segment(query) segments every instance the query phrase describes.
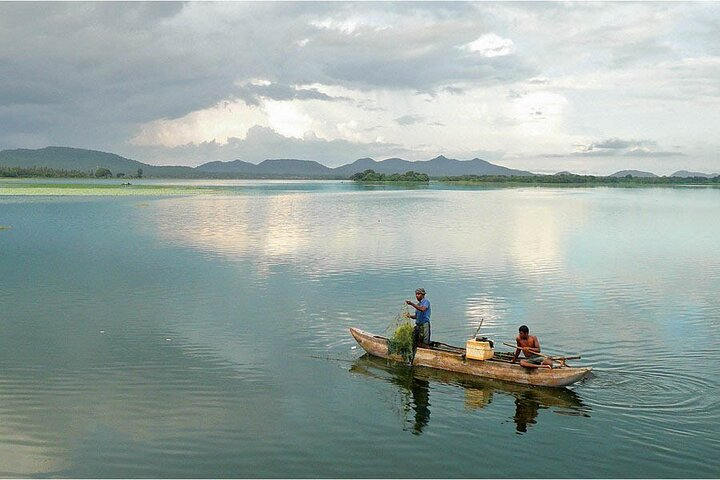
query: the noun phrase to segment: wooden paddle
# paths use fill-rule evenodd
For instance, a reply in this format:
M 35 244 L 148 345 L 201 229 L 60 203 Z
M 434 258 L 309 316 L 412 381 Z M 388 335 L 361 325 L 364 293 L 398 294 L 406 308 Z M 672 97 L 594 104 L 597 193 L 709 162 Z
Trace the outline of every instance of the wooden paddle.
M 555 356 L 555 357 L 543 354 L 544 353 L 530 351 L 531 353 L 550 359 L 550 360 L 559 362 L 562 366 L 566 366 L 565 361 L 567 360 L 580 359 L 581 357 L 580 355 L 574 356 Z M 509 343 L 503 342 L 504 345 L 525 351 L 530 349 L 532 347 L 521 347 Z
M 479 325 L 477 329 L 473 335 L 472 339 L 476 338 L 476 337 L 482 326 L 484 321 L 484 317 L 483 319 L 482 317 Z

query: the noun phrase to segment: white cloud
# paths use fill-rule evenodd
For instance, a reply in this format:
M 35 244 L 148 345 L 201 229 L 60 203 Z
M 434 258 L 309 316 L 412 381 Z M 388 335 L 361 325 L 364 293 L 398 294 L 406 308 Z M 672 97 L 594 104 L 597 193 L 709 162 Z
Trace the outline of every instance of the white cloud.
M 505 56 L 514 53 L 515 49 L 515 46 L 512 40 L 508 38 L 503 38 L 493 33 L 489 33 L 481 36 L 476 40 L 465 45 L 462 48 L 468 51 L 476 53 L 488 58 Z
M 250 106 L 241 101 L 228 101 L 174 120 L 164 120 L 147 124 L 132 142 L 137 145 L 155 145 L 176 146 L 191 143 L 216 142 L 224 145 L 233 137 L 243 140 L 252 125 L 267 127 L 279 135 L 300 141 L 321 139 L 327 141 L 345 141 L 357 144 L 386 143 L 403 146 L 415 152 L 412 158 L 424 159 L 443 153 L 461 158 L 471 158 L 482 152 L 493 151 L 521 155 L 536 149 L 543 150 L 563 148 L 566 144 L 581 141 L 564 131 L 566 98 L 559 94 L 541 90 L 526 93 L 511 101 L 506 100 L 501 87 L 481 88 L 461 85 L 464 95 L 455 94 L 447 88 L 431 97 L 415 91 L 390 89 L 368 91 L 316 84 L 295 87 L 304 90 L 311 90 L 330 97 L 339 95 L 348 100 L 340 102 L 311 99 L 274 100 L 263 97 L 256 106 Z M 268 157 L 282 156 L 284 152 L 268 152 Z M 398 116 L 396 112 L 414 112 Z
M 278 133 L 286 137 L 299 138 L 303 138 L 306 132 L 312 131 L 313 124 L 313 120 L 310 115 L 303 113 L 298 101 L 265 101 L 265 111 L 267 115 L 267 124 Z
M 141 126 L 139 131 L 130 141 L 131 145 L 142 146 L 162 146 L 170 148 L 192 143 L 213 142 L 226 143 L 229 137 L 245 138 L 249 129 L 255 125 L 268 125 L 268 117 L 261 107 L 251 106 L 242 101 L 225 101 L 205 109 L 196 111 L 176 119 L 160 119 Z
M 358 23 L 353 20 L 348 20 L 338 21 L 330 19 L 325 19 L 323 20 L 315 20 L 310 22 L 311 25 L 319 29 L 332 30 L 338 31 L 349 35 L 354 33 L 358 27 Z
M 268 86 L 272 84 L 270 80 L 258 78 L 256 79 L 252 79 L 248 82 L 247 83 L 254 86 Z
M 389 29 L 392 27 L 384 22 L 379 18 L 374 16 L 359 16 L 350 18 L 342 19 L 327 18 L 320 20 L 314 20 L 309 23 L 318 29 L 325 30 L 336 31 L 348 35 L 357 35 L 363 30 L 375 31 L 376 32 Z

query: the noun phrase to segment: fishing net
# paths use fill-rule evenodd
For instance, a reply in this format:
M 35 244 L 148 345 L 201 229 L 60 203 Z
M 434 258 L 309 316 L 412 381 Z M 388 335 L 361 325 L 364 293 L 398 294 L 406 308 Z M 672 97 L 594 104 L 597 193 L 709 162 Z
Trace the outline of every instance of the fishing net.
M 411 321 L 410 314 L 405 304 L 403 308 L 388 326 L 386 332 L 392 332 L 392 336 L 388 339 L 388 353 L 400 355 L 407 361 L 411 361 L 413 354 L 413 341 L 414 327 Z

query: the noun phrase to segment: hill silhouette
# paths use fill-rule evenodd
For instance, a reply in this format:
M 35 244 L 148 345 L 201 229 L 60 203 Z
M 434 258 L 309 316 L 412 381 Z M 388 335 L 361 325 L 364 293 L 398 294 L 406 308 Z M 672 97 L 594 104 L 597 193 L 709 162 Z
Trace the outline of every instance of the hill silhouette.
M 442 155 L 426 161 L 410 161 L 399 158 L 392 158 L 379 161 L 369 158 L 359 159 L 349 164 L 334 168 L 328 167 L 316 161 L 292 159 L 267 159 L 258 164 L 237 160 L 225 162 L 220 161 L 208 162 L 197 167 L 177 166 L 160 166 L 148 164 L 107 152 L 67 147 L 47 147 L 39 149 L 23 149 L 5 150 L 0 152 L 0 165 L 8 167 L 21 167 L 26 168 L 37 167 L 92 172 L 100 168 L 109 169 L 113 174 L 122 173 L 132 175 L 141 168 L 145 177 L 187 178 L 329 178 L 346 179 L 356 173 L 371 169 L 378 173 L 391 174 L 413 171 L 435 177 L 463 175 L 486 175 L 531 176 L 531 172 L 513 169 L 494 164 L 478 158 L 466 161 L 448 158 Z

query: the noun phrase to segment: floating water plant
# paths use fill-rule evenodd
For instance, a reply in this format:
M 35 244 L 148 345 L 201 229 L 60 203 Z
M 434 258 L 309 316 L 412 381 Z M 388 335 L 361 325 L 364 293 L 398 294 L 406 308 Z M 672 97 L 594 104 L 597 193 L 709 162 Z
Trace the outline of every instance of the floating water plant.
M 204 195 L 233 192 L 223 187 L 200 187 L 181 185 L 140 185 L 129 187 L 120 185 L 79 183 L 48 183 L 12 182 L 0 180 L 0 196 L 157 196 Z
M 393 335 L 388 342 L 388 347 L 389 353 L 401 355 L 408 361 L 410 361 L 413 355 L 413 335 L 414 327 L 408 322 L 407 322 L 400 325 L 395 331 Z
M 392 336 L 388 339 L 388 351 L 392 354 L 402 355 L 406 361 L 410 361 L 413 356 L 413 338 L 414 328 L 410 320 L 410 315 L 405 305 L 403 310 L 398 314 L 388 327 L 387 331 L 394 328 Z

